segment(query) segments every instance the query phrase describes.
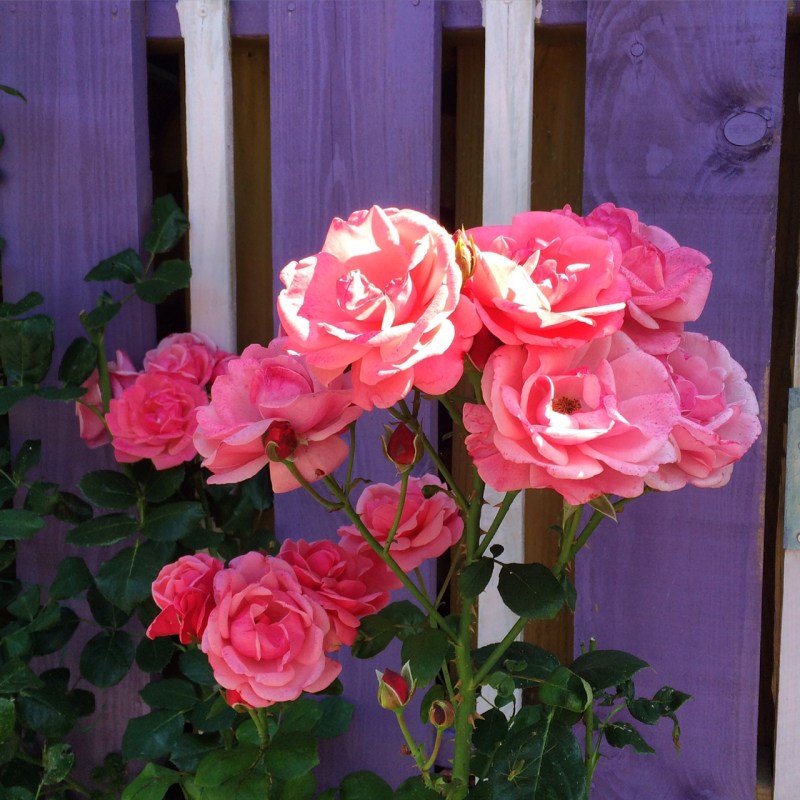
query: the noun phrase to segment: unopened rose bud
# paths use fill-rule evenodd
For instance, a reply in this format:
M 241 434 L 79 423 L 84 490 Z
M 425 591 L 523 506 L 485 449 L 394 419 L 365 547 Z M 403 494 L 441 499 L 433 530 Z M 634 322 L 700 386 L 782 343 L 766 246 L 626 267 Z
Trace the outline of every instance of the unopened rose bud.
M 268 457 L 273 461 L 285 460 L 291 456 L 297 448 L 298 440 L 295 431 L 289 422 L 284 420 L 278 420 L 271 423 L 264 434 L 264 444 Z
M 411 677 L 408 663 L 406 663 L 399 674 L 387 668 L 383 673 L 375 671 L 379 682 L 378 701 L 382 708 L 395 711 L 406 706 L 413 695 L 415 688 L 414 682 Z
M 455 710 L 450 702 L 443 700 L 435 700 L 431 705 L 428 718 L 430 723 L 439 730 L 445 730 L 453 725 L 455 718 Z
M 456 261 L 461 271 L 464 283 L 471 277 L 474 272 L 479 251 L 471 235 L 468 237 L 463 227 L 453 237 L 455 245 Z
M 418 438 L 405 424 L 401 423 L 390 433 L 387 425 L 387 438 L 383 440 L 384 451 L 388 459 L 392 461 L 401 472 L 408 470 L 418 461 L 422 453 L 422 448 Z

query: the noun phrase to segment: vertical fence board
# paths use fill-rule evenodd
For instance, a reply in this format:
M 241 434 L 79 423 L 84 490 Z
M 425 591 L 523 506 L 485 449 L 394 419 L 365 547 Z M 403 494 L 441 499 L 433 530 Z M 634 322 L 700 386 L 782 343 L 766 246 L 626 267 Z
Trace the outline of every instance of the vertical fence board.
M 45 297 L 44 311 L 56 319 L 56 364 L 69 341 L 82 333 L 77 313 L 92 306 L 103 286 L 83 283 L 83 275 L 101 259 L 127 247 L 137 247 L 150 202 L 149 148 L 147 130 L 145 25 L 143 4 L 119 0 L 113 4 L 88 2 L 0 2 L 0 80 L 24 92 L 29 103 L 2 97 L 2 129 L 6 139 L 0 158 L 4 179 L 0 191 L 0 218 L 7 245 L 3 253 L 3 298 L 8 301 L 20 299 L 27 291 L 40 291 Z M 71 405 L 29 401 L 11 412 L 12 447 L 29 438 L 44 440 L 41 474 L 70 488 L 85 471 L 111 463 L 109 452 L 89 451 L 82 445 Z M 132 679 L 115 692 L 103 691 L 92 726 L 76 744 L 86 755 L 96 759 L 118 746 L 127 719 L 141 712 Z M 63 527 L 54 527 L 21 547 L 16 570 L 23 581 L 49 583 L 60 560 L 71 551 L 63 542 Z M 138 361 L 155 334 L 152 308 L 133 301 L 111 327 L 109 347 L 123 347 Z M 63 659 L 76 677 L 78 654 L 72 644 Z M 95 569 L 103 553 L 81 553 Z
M 318 251 L 331 219 L 373 205 L 411 207 L 436 214 L 438 210 L 439 88 L 441 33 L 440 7 L 435 1 L 379 2 L 372 0 L 345 0 L 322 3 L 269 3 L 270 58 L 271 150 L 273 201 L 273 248 L 276 292 L 280 290 L 279 271 L 289 261 Z M 412 768 L 397 758 L 402 741 L 392 718 L 375 703 L 375 666 L 399 666 L 399 654 L 391 650 L 379 664 L 352 661 L 344 654 L 346 695 L 357 703 L 352 732 L 328 748 L 323 786 L 353 769 L 385 769 L 386 778 L 395 783 Z M 276 525 L 280 536 L 332 537 L 341 521 L 321 512 L 305 495 L 296 492 L 276 498 Z M 380 455 L 380 437 L 385 416 L 373 412 L 359 422 L 360 452 L 356 460 L 356 474 L 393 484 L 397 478 Z M 430 435 L 436 431 L 433 420 L 425 422 Z
M 701 249 L 711 257 L 714 280 L 708 305 L 697 329 L 723 342 L 746 369 L 763 408 L 771 329 L 772 286 L 786 8 L 782 2 L 590 2 L 587 25 L 587 119 L 584 212 L 606 199 L 639 210 L 642 220 L 666 228 L 683 244 Z M 579 565 L 578 641 L 597 636 L 599 647 L 629 649 L 653 664 L 656 671 L 641 677 L 642 688 L 655 689 L 667 682 L 696 698 L 682 710 L 683 748 L 679 757 L 672 751 L 667 730 L 646 733 L 660 755 L 647 759 L 617 750 L 600 766 L 596 794 L 604 800 L 681 800 L 692 796 L 716 800 L 749 800 L 754 796 L 761 584 L 765 453 L 763 441 L 738 465 L 730 485 L 720 491 L 684 489 L 677 494 L 644 497 L 623 513 L 619 529 L 605 524 Z M 740 134 L 724 126 L 735 113 L 752 112 Z

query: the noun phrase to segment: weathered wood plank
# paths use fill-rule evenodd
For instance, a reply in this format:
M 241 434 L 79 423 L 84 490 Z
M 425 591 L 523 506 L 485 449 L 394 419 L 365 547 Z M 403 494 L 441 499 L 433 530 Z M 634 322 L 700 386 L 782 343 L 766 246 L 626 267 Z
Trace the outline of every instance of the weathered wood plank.
M 147 129 L 145 27 L 143 4 L 123 1 L 113 3 L 61 2 L 0 2 L 0 71 L 2 82 L 20 89 L 28 98 L 27 105 L 6 96 L 2 99 L 2 125 L 7 143 L 0 154 L 4 179 L 0 192 L 0 216 L 7 245 L 3 254 L 3 296 L 14 301 L 29 291 L 38 290 L 45 296 L 44 310 L 55 318 L 58 342 L 56 364 L 69 341 L 82 333 L 77 313 L 92 306 L 103 286 L 82 282 L 83 275 L 101 259 L 129 246 L 137 247 L 150 203 L 149 146 Z M 11 414 L 11 433 L 15 447 L 28 437 L 44 440 L 42 474 L 69 487 L 88 469 L 111 465 L 109 451 L 88 451 L 80 441 L 73 409 L 67 405 L 29 402 Z M 114 692 L 104 691 L 98 698 L 98 714 L 76 745 L 87 757 L 98 757 L 118 747 L 127 718 L 146 712 L 134 685 L 138 675 Z M 63 544 L 63 528 L 55 527 L 42 537 L 21 547 L 17 572 L 23 581 L 48 583 L 62 557 L 75 551 Z M 138 361 L 147 347 L 152 346 L 155 330 L 152 308 L 131 302 L 109 333 L 109 348 L 123 347 Z M 73 641 L 63 658 L 77 676 L 79 645 Z M 79 553 L 95 568 L 108 553 Z
M 274 276 L 276 292 L 281 288 L 277 273 L 286 262 L 318 251 L 333 216 L 346 216 L 353 210 L 377 205 L 415 208 L 436 214 L 438 205 L 439 99 L 438 95 L 441 37 L 440 4 L 427 0 L 406 3 L 345 0 L 337 3 L 269 3 L 271 135 Z M 345 739 L 337 739 L 323 754 L 323 784 L 330 784 L 352 769 L 379 769 L 395 783 L 412 768 L 397 757 L 402 741 L 391 717 L 375 703 L 375 667 L 399 665 L 399 654 L 392 650 L 377 663 L 352 661 L 344 655 L 346 694 L 357 703 L 354 728 Z M 295 492 L 276 499 L 276 524 L 280 535 L 332 537 L 341 522 L 324 513 L 302 494 Z M 356 474 L 392 484 L 398 479 L 379 453 L 384 415 L 371 414 L 359 423 L 362 446 L 357 457 Z M 427 420 L 428 432 L 435 433 L 435 420 Z
M 268 35 L 268 5 L 275 0 L 232 0 L 230 26 L 233 35 L 238 37 L 263 36 Z M 152 40 L 163 39 L 180 39 L 181 33 L 176 0 L 145 0 L 147 27 L 147 38 Z M 193 0 L 198 6 L 201 0 Z
M 588 10 L 587 118 L 584 211 L 607 199 L 637 209 L 645 221 L 667 228 L 681 243 L 703 250 L 711 257 L 714 281 L 708 306 L 696 329 L 724 342 L 747 371 L 763 406 L 771 329 L 773 262 L 786 8 L 782 2 L 590 2 Z M 754 796 L 761 587 L 762 518 L 765 499 L 763 441 L 739 464 L 729 487 L 718 491 L 685 489 L 676 495 L 648 496 L 624 512 L 618 531 L 608 524 L 579 563 L 578 641 L 597 636 L 599 646 L 632 650 L 654 665 L 657 672 L 642 676 L 642 689 L 656 689 L 665 681 L 695 696 L 682 713 L 683 748 L 679 758 L 671 749 L 668 730 L 647 734 L 660 753 L 649 760 L 614 751 L 599 771 L 596 793 L 605 800 L 675 799 L 698 796 L 716 800 L 750 800 Z M 759 116 L 764 125 L 739 137 L 725 122 L 744 110 Z

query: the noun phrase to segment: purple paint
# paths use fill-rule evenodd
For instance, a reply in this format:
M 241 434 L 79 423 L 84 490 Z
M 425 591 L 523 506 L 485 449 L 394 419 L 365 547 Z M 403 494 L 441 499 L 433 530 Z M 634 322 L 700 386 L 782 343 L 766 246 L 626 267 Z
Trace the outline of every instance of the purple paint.
M 781 3 L 715 2 L 590 2 L 587 25 L 588 51 L 584 211 L 606 200 L 638 210 L 643 221 L 664 227 L 684 245 L 702 250 L 711 258 L 714 281 L 706 311 L 693 328 L 723 342 L 745 368 L 765 410 L 765 377 L 770 354 L 774 241 L 783 75 L 783 44 L 787 12 Z M 622 515 L 619 528 L 607 523 L 576 566 L 580 601 L 576 625 L 577 643 L 595 635 L 599 647 L 626 649 L 641 656 L 655 667 L 641 678 L 642 689 L 655 690 L 666 682 L 695 697 L 681 712 L 683 750 L 676 756 L 667 729 L 644 732 L 659 754 L 646 758 L 615 750 L 598 768 L 595 793 L 604 800 L 683 800 L 692 796 L 716 800 L 751 800 L 755 792 L 757 697 L 758 690 L 765 441 L 764 437 L 736 468 L 730 486 L 720 490 L 685 489 L 675 494 L 651 495 L 632 504 Z M 761 141 L 765 108 L 772 121 L 763 146 L 741 146 L 744 139 Z M 731 116 L 743 110 L 753 113 L 730 128 Z
M 482 6 L 480 0 L 443 0 L 443 25 L 445 29 L 452 30 L 483 29 Z
M 569 25 L 582 25 L 586 23 L 587 9 L 587 0 L 542 0 L 542 7 L 540 24 L 548 26 Z
M 6 301 L 18 300 L 29 291 L 40 291 L 45 299 L 43 310 L 55 319 L 57 340 L 56 365 L 70 340 L 83 333 L 78 318 L 79 311 L 92 307 L 103 286 L 83 283 L 82 276 L 102 258 L 139 243 L 151 200 L 147 122 L 145 25 L 143 4 L 118 0 L 114 4 L 75 2 L 1 2 L 0 11 L 3 45 L 0 55 L 2 82 L 21 90 L 29 100 L 26 104 L 3 94 L 0 100 L 5 145 L 0 155 L 4 180 L 0 190 L 0 217 L 7 244 L 3 254 L 3 294 Z M 11 411 L 12 446 L 16 447 L 27 438 L 43 439 L 42 474 L 69 488 L 88 469 L 111 465 L 109 451 L 90 451 L 80 442 L 74 412 L 70 405 L 29 401 Z M 116 691 L 105 691 L 93 725 L 75 745 L 91 756 L 100 758 L 110 749 L 117 748 L 127 719 L 146 710 L 136 693 L 143 676 L 134 675 Z M 22 581 L 50 581 L 62 557 L 76 552 L 63 543 L 63 528 L 53 528 L 44 547 L 42 537 L 22 545 L 16 568 Z M 132 302 L 112 328 L 109 350 L 121 345 L 137 360 L 153 341 L 155 328 L 152 308 Z M 79 643 L 71 642 L 63 659 L 76 677 Z M 80 551 L 92 567 L 108 553 Z
M 232 0 L 230 5 L 231 11 L 231 30 L 233 36 L 268 36 L 268 7 L 270 0 Z M 180 39 L 181 35 L 176 0 L 146 0 L 147 39 Z
M 282 288 L 277 275 L 284 263 L 319 251 L 331 219 L 374 204 L 436 212 L 438 204 L 439 96 L 441 18 L 439 5 L 433 1 L 377 3 L 367 0 L 330 3 L 270 3 L 270 92 L 272 127 L 273 234 L 275 290 Z M 347 696 L 357 703 L 353 729 L 344 740 L 336 740 L 322 752 L 321 786 L 332 785 L 348 772 L 365 768 L 379 771 L 394 784 L 412 772 L 412 765 L 398 755 L 401 741 L 393 730 L 394 721 L 376 703 L 375 667 L 400 668 L 397 652 L 389 662 L 387 654 L 373 662 L 350 662 L 343 677 Z M 298 491 L 276 498 L 277 529 L 281 536 L 301 534 L 331 537 L 343 520 L 322 512 Z M 390 483 L 398 479 L 382 456 L 379 441 L 386 415 L 370 414 L 358 423 L 360 444 L 355 474 Z M 432 435 L 436 427 L 430 421 L 426 428 Z

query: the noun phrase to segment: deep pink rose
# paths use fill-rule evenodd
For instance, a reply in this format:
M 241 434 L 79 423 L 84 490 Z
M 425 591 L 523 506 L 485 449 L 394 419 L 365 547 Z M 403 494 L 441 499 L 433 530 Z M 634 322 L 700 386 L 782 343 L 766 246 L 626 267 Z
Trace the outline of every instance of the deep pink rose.
M 663 465 L 645 479 L 649 486 L 662 490 L 676 490 L 688 483 L 700 487 L 721 487 L 729 481 L 734 463 L 740 459 L 755 441 L 761 432 L 756 398 L 743 370 L 722 344 L 697 333 L 684 333 L 680 346 L 666 358 L 680 403 L 681 416 L 672 431 L 671 439 L 678 453 L 677 461 Z
M 268 349 L 257 345 L 249 345 L 239 358 L 228 360 L 226 374 L 219 376 L 212 385 L 211 404 L 198 411 L 198 426 L 195 438 L 196 449 L 204 458 L 203 465 L 214 473 L 208 483 L 231 483 L 248 479 L 269 463 L 272 487 L 275 492 L 285 492 L 300 486 L 285 465 L 269 458 L 267 445 L 271 443 L 274 457 L 291 460 L 306 480 L 313 482 L 335 470 L 347 456 L 348 447 L 339 434 L 363 412 L 353 404 L 348 375 L 334 379 L 327 388 L 310 372 L 303 358 L 285 353 L 285 339 L 272 341 Z
M 90 376 L 82 385 L 87 391 L 76 404 L 75 412 L 79 422 L 79 435 L 88 447 L 95 448 L 110 442 L 111 438 L 102 417 L 102 399 L 98 371 L 94 370 Z M 128 355 L 123 351 L 117 349 L 115 361 L 108 362 L 111 393 L 112 398 L 119 397 L 124 390 L 135 382 L 138 373 Z
M 474 272 L 463 291 L 473 300 L 483 323 L 490 332 L 505 344 L 531 344 L 569 348 L 575 348 L 593 339 L 607 336 L 620 328 L 631 289 L 619 270 L 620 253 L 618 245 L 602 231 L 588 227 L 560 213 L 548 212 L 527 212 L 514 217 L 511 225 L 474 228 L 469 231 L 479 249 Z
M 148 628 L 146 634 L 151 639 L 161 636 L 178 635 L 181 643 L 185 644 L 201 640 L 213 603 L 213 578 L 224 566 L 222 562 L 204 553 L 184 556 L 162 568 L 152 586 L 152 596 L 161 611 Z
M 703 310 L 711 284 L 712 274 L 708 268 L 709 260 L 703 253 L 688 247 L 681 247 L 673 237 L 662 229 L 641 223 L 635 211 L 605 203 L 594 210 L 584 218 L 587 225 L 604 230 L 618 242 L 622 251 L 621 271 L 631 285 L 631 296 L 623 329 L 640 347 L 653 354 L 666 354 L 677 346 L 684 323 L 696 320 Z
M 327 383 L 351 367 L 355 403 L 367 409 L 392 406 L 417 383 L 423 390 L 438 394 L 451 389 L 461 375 L 463 354 L 469 347 L 467 327 L 478 328 L 474 312 L 465 301 L 459 312 L 463 328 L 458 341 L 452 316 L 459 307 L 462 277 L 451 236 L 431 218 L 414 210 L 382 209 L 374 205 L 369 211 L 356 211 L 346 220 L 334 219 L 320 253 L 285 266 L 280 275 L 286 287 L 277 298 L 278 313 L 292 349 L 304 354 L 317 376 Z M 431 357 L 441 357 L 435 371 L 417 375 L 417 366 Z
M 222 350 L 208 337 L 201 333 L 188 332 L 172 334 L 166 337 L 154 348 L 145 354 L 143 362 L 145 372 L 159 372 L 180 377 L 204 388 L 212 379 L 219 363 L 232 355 Z
M 580 504 L 604 493 L 633 497 L 643 492 L 645 475 L 677 457 L 668 437 L 680 414 L 666 368 L 659 360 L 638 349 L 621 333 L 573 352 L 549 348 L 501 347 L 490 356 L 481 381 L 485 405 L 465 404 L 463 419 L 469 434 L 465 446 L 484 481 L 498 491 L 548 487 L 557 490 L 569 503 Z
M 369 575 L 373 568 L 372 560 L 355 553 L 346 551 L 335 543 L 328 541 L 307 542 L 302 540 L 286 540 L 282 545 L 279 557 L 291 565 L 306 594 L 316 600 L 328 613 L 331 625 L 325 644 L 326 651 L 336 650 L 343 645 L 350 645 L 355 641 L 361 618 L 377 612 L 388 604 L 390 594 L 385 589 L 377 591 L 370 587 L 371 581 Z
M 342 666 L 325 655 L 325 641 L 331 627 L 327 612 L 304 591 L 293 569 L 286 561 L 254 552 L 233 559 L 214 579 L 214 607 L 209 616 L 202 640 L 202 650 L 206 653 L 218 684 L 229 691 L 229 702 L 243 702 L 252 707 L 266 707 L 278 702 L 294 700 L 304 691 L 315 692 L 326 688 L 339 674 Z
M 390 554 L 404 572 L 410 572 L 427 559 L 438 557 L 460 539 L 464 525 L 454 500 L 445 491 L 438 491 L 427 499 L 423 494 L 423 487 L 447 488 L 433 475 L 409 478 L 407 492 L 397 532 L 390 546 Z M 398 508 L 401 482 L 391 486 L 384 484 L 373 484 L 364 489 L 356 504 L 356 510 L 363 523 L 377 541 L 382 545 L 386 542 Z M 370 558 L 375 563 L 383 563 L 364 540 L 356 527 L 352 525 L 338 528 L 344 548 L 354 550 Z M 388 588 L 398 588 L 401 584 L 393 575 L 387 579 L 393 582 Z
M 192 439 L 196 426 L 196 410 L 208 403 L 208 398 L 200 387 L 181 378 L 161 373 L 144 373 L 116 399 L 112 399 L 106 421 L 112 436 L 115 458 L 119 463 L 127 463 L 149 458 L 158 470 L 168 469 L 193 458 L 196 454 Z

